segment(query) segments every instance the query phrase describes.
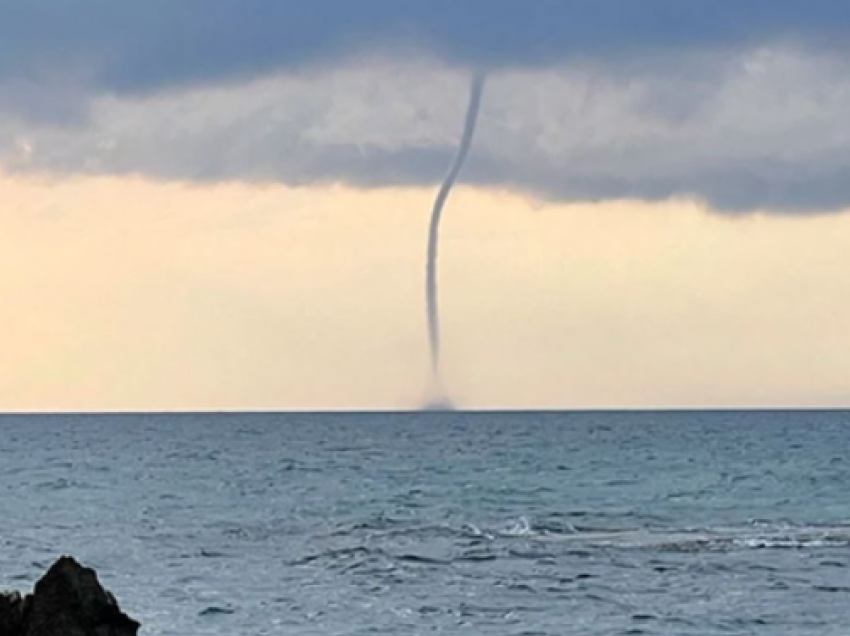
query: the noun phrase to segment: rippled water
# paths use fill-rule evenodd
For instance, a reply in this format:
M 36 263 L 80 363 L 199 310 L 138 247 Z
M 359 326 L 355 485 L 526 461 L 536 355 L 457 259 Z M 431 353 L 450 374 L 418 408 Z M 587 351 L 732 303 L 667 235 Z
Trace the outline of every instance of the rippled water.
M 28 588 L 58 554 L 71 553 L 95 568 L 129 613 L 143 621 L 143 634 L 298 634 L 497 634 L 842 635 L 850 631 L 850 421 L 849 413 L 491 413 L 81 416 L 0 417 L 0 586 Z

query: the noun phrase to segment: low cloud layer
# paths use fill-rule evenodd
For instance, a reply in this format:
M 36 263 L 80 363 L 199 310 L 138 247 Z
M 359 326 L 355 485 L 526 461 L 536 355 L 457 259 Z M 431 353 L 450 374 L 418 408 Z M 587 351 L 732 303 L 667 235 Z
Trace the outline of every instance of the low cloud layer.
M 109 0 L 0 0 L 0 79 L 9 80 L 42 76 L 75 77 L 103 90 L 124 92 L 258 75 L 312 65 L 331 65 L 344 58 L 378 49 L 417 49 L 431 54 L 451 66 L 482 66 L 491 69 L 557 64 L 573 60 L 617 61 L 640 65 L 643 58 L 674 57 L 686 51 L 749 48 L 780 39 L 820 48 L 843 47 L 850 32 L 850 6 L 843 0 L 748 0 L 739 3 L 728 0 L 536 0 L 529 2 L 509 0 L 312 0 L 308 2 L 282 2 L 275 0 L 148 0 L 134 3 Z
M 631 76 L 594 65 L 574 63 L 530 69 L 505 70 L 490 74 L 477 140 L 464 180 L 483 186 L 513 189 L 558 202 L 634 198 L 653 200 L 681 197 L 700 199 L 717 211 L 797 213 L 833 211 L 850 206 L 850 124 L 850 65 L 845 58 L 791 47 L 762 47 L 719 58 L 696 55 L 681 59 L 676 69 Z M 364 187 L 435 184 L 454 153 L 466 97 L 468 73 L 426 57 L 398 63 L 375 57 L 333 67 L 278 74 L 249 81 L 162 91 L 146 95 L 96 95 L 63 122 L 8 112 L 0 118 L 0 164 L 6 171 L 69 174 L 137 174 L 175 180 L 277 182 L 301 184 L 341 182 Z
M 244 181 L 301 184 L 344 182 L 362 187 L 436 184 L 456 147 L 470 70 L 487 69 L 489 77 L 479 136 L 464 179 L 483 186 L 516 190 L 555 201 L 693 198 L 723 212 L 823 213 L 850 207 L 850 128 L 846 115 L 850 106 L 850 5 L 843 0 L 644 0 L 636 3 L 619 0 L 428 0 L 313 0 L 308 3 L 265 0 L 150 0 L 141 4 L 103 0 L 0 0 L 0 171 L 69 174 L 139 174 L 155 178 L 200 181 Z

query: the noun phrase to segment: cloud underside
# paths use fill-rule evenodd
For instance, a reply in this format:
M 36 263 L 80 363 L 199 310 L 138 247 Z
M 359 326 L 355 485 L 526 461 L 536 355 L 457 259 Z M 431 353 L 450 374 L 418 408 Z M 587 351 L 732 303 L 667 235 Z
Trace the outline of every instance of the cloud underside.
M 222 7 L 205 35 L 187 26 L 179 51 L 168 26 L 143 20 L 124 40 L 95 30 L 85 45 L 73 39 L 45 45 L 41 56 L 28 56 L 26 41 L 0 42 L 0 50 L 17 48 L 25 63 L 16 70 L 0 65 L 0 170 L 19 173 L 88 174 L 138 174 L 167 180 L 279 182 L 288 184 L 343 183 L 364 187 L 431 186 L 441 179 L 454 153 L 463 116 L 470 67 L 487 67 L 489 72 L 478 134 L 463 180 L 479 186 L 510 189 L 553 201 L 690 198 L 726 213 L 764 212 L 785 214 L 838 211 L 850 207 L 850 58 L 838 43 L 840 28 L 825 18 L 849 12 L 834 2 L 816 2 L 820 13 L 797 12 L 802 3 L 752 1 L 736 22 L 724 23 L 735 2 L 655 2 L 656 13 L 615 12 L 611 2 L 538 2 L 528 15 L 514 15 L 518 3 L 494 2 L 495 17 L 473 28 L 477 0 L 462 3 L 451 19 L 441 24 L 438 9 L 450 12 L 449 3 L 434 2 L 422 16 L 412 14 L 414 3 L 369 1 L 361 3 L 325 3 L 339 8 L 357 4 L 363 10 L 347 30 L 324 23 L 297 42 L 277 42 L 256 23 L 264 11 L 289 16 L 281 38 L 299 22 L 291 3 L 259 3 L 256 10 L 232 15 Z M 573 26 L 545 25 L 545 7 L 563 17 L 563 7 L 584 11 L 593 28 L 582 34 Z M 208 35 L 224 28 L 226 18 L 234 20 L 233 36 L 213 51 Z M 513 19 L 518 20 L 501 47 L 495 46 L 495 28 Z M 52 2 L 41 0 L 18 12 L 28 20 Z M 161 46 L 151 48 L 146 38 L 161 28 L 166 36 Z M 102 25 L 127 17 L 103 6 Z M 56 46 L 67 53 L 67 61 L 58 63 Z M 257 28 L 253 45 L 242 37 Z M 365 48 L 366 34 L 380 44 Z M 0 0 L 0 13 L 11 4 Z M 635 28 L 626 38 L 628 20 Z
M 741 3 L 724 0 L 539 0 L 527 2 L 512 0 L 312 0 L 308 2 L 265 0 L 149 0 L 133 3 L 105 0 L 0 0 L 0 79 L 25 78 L 41 73 L 80 74 L 104 90 L 133 92 L 197 82 L 219 83 L 223 78 L 255 75 L 308 66 L 329 65 L 372 48 L 424 49 L 451 66 L 475 66 L 498 69 L 557 64 L 580 58 L 630 64 L 655 56 L 677 54 L 691 50 L 717 50 L 758 46 L 767 41 L 787 40 L 835 48 L 844 47 L 850 32 L 850 6 L 843 0 L 747 0 Z

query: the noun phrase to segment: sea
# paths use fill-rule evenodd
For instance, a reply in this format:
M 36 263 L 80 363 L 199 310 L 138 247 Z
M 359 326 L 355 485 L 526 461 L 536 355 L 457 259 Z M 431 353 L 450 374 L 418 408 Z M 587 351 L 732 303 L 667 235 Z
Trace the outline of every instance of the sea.
M 28 590 L 58 556 L 69 553 L 94 569 L 125 611 L 142 622 L 141 635 L 516 635 L 695 635 L 848 636 L 850 630 L 850 412 L 807 411 L 687 412 L 476 412 L 69 415 L 0 416 L 0 587 Z

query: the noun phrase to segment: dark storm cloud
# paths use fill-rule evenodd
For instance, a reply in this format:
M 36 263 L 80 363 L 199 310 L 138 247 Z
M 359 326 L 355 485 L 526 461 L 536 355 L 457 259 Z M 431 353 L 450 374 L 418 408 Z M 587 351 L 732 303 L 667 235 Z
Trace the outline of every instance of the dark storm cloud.
M 850 207 L 850 48 L 850 1 L 833 0 L 0 0 L 0 171 L 70 174 L 138 174 L 161 179 L 271 181 L 293 184 L 343 182 L 362 187 L 436 184 L 455 150 L 467 78 L 476 68 L 491 71 L 491 83 L 466 178 L 470 183 L 529 192 L 554 201 L 689 197 L 707 202 L 714 210 L 794 213 Z
M 682 49 L 728 47 L 788 38 L 818 46 L 842 46 L 850 33 L 850 4 L 844 0 L 275 0 L 149 0 L 130 2 L 111 0 L 0 0 L 0 79 L 27 79 L 44 74 L 83 73 L 97 87 L 110 90 L 142 91 L 175 84 L 209 82 L 307 64 L 320 64 L 375 47 L 411 46 L 424 49 L 452 64 L 493 67 L 545 64 L 577 58 L 621 61 L 645 54 L 671 55 Z

